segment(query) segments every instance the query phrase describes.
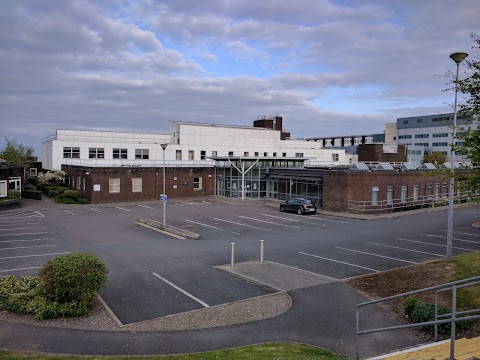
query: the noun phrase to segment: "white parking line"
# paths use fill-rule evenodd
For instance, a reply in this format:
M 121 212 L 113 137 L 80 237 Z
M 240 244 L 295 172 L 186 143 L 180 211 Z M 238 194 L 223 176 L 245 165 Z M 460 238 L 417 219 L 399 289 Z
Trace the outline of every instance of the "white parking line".
M 21 224 L 26 225 L 38 225 L 41 223 L 35 222 L 27 222 L 27 223 L 23 221 L 22 220 Z M 0 224 L 0 228 L 2 226 L 17 226 L 20 224 Z
M 23 211 L 21 212 L 15 212 L 3 214 L 0 215 L 0 218 L 5 218 L 14 216 L 19 215 L 24 215 L 29 213 L 24 211 Z
M 50 247 L 57 246 L 57 244 L 52 244 L 54 245 L 43 245 L 35 246 L 19 247 L 1 248 L 0 247 L 0 251 L 12 250 L 19 249 L 39 248 L 44 247 Z
M 223 229 L 210 225 L 204 224 L 199 222 L 188 220 L 184 220 L 187 222 L 189 222 L 203 226 L 216 229 L 219 230 L 223 230 Z
M 25 219 L 34 217 L 38 218 L 42 216 L 36 215 L 28 215 L 30 216 L 25 216 L 17 217 L 10 219 L 5 218 L 1 219 L 0 218 L 0 223 L 6 222 L 10 223 L 11 222 L 17 222 L 19 221 L 22 222 L 26 221 L 22 219 Z
M 200 304 L 205 307 L 207 308 L 211 307 L 209 305 L 182 289 L 177 286 L 154 272 L 152 274 L 163 281 L 176 289 L 192 299 Z
M 424 244 L 440 247 L 447 247 L 447 245 L 440 244 L 436 244 L 425 242 L 413 240 L 401 238 L 396 238 L 396 240 L 404 241 L 409 242 Z M 459 247 L 452 246 L 453 249 L 456 249 L 468 251 L 477 251 L 473 249 L 468 249 Z
M 0 260 L 9 259 L 19 258 L 36 257 L 48 256 L 57 255 L 69 254 L 71 252 L 61 252 L 59 253 L 42 254 L 34 255 L 26 255 L 18 256 L 4 257 L 0 258 Z
M 48 232 L 38 232 L 34 233 L 26 233 L 10 234 L 0 234 L 0 237 L 7 236 L 12 236 L 29 235 L 45 234 Z
M 131 211 L 131 210 L 120 207 L 115 207 L 115 208 L 126 211 Z
M 399 249 L 401 250 L 413 252 L 426 254 L 441 257 L 445 257 L 445 255 L 438 254 L 434 253 L 426 252 L 417 250 L 407 249 L 405 248 L 388 245 L 371 242 L 367 242 L 370 244 L 386 247 L 390 248 Z
M 311 224 L 325 227 L 327 226 L 324 224 L 311 222 L 303 221 L 297 219 L 293 219 L 288 217 L 285 217 L 275 216 L 267 214 L 262 214 L 263 216 L 275 218 L 284 220 L 296 222 L 301 223 Z
M 29 268 L 24 268 L 10 269 L 0 270 L 0 273 L 9 272 L 19 271 L 35 269 L 39 269 L 41 267 L 27 267 Z
M 460 234 L 471 236 L 473 236 L 480 237 L 480 234 L 475 234 L 463 232 L 459 232 L 455 231 L 455 233 Z
M 471 243 L 480 244 L 480 241 L 469 240 L 454 238 L 451 239 L 453 240 L 465 242 Z M 447 239 L 447 237 L 445 236 L 437 235 L 425 234 L 421 234 L 419 235 L 430 237 L 440 238 Z
M 266 229 L 265 229 L 249 225 L 244 224 L 231 221 L 217 218 L 212 218 L 215 220 L 221 221 L 234 224 L 237 225 L 261 230 L 268 231 L 270 232 L 272 230 Z
M 92 211 L 101 212 L 99 213 L 103 212 L 95 208 L 90 208 Z
M 154 209 L 155 208 L 144 205 L 139 205 L 137 206 L 150 209 Z
M 5 231 L 20 230 L 24 230 L 25 228 L 23 227 L 21 228 L 12 228 L 0 229 L 0 231 Z
M 74 213 L 68 210 L 63 210 L 66 212 L 72 215 L 76 215 Z
M 241 235 L 241 234 L 233 231 L 229 231 L 232 233 L 237 235 Z
M 38 211 L 35 212 L 41 217 L 45 217 L 43 214 Z
M 291 228 L 300 229 L 300 227 L 287 225 L 263 220 L 261 220 L 249 217 L 243 216 L 239 216 L 237 217 L 248 219 L 255 221 L 266 223 L 273 224 L 279 226 L 287 227 Z
M 301 252 L 298 253 L 301 254 L 305 255 L 322 259 L 329 261 L 330 261 L 343 264 L 354 267 L 356 267 L 364 269 L 375 272 L 379 272 L 379 270 L 377 270 L 370 268 L 352 264 L 350 263 L 345 262 L 332 259 L 323 257 L 317 255 Z
M 0 241 L 0 243 L 20 242 L 40 241 L 45 240 L 51 240 L 54 238 L 38 238 L 36 239 L 23 239 L 13 240 L 9 240 L 3 241 L 5 240 Z
M 336 247 L 337 249 L 341 249 L 347 251 L 369 255 L 383 258 L 404 262 L 412 264 L 418 264 L 417 262 L 409 261 L 401 259 L 390 257 L 382 255 L 375 254 L 361 251 L 345 248 L 340 247 Z

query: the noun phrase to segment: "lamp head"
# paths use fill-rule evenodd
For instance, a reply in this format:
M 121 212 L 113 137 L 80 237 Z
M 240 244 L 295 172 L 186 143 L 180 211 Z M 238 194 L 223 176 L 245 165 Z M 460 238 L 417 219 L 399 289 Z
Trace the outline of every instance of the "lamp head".
M 452 53 L 450 56 L 450 58 L 458 64 L 460 64 L 468 55 L 467 53 L 461 52 L 455 52 L 457 53 Z

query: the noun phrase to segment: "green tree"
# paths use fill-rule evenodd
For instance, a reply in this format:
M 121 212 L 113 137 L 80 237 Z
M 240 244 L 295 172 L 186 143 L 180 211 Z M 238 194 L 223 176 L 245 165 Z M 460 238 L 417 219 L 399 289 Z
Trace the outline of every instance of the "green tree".
M 34 151 L 34 147 L 29 147 L 22 144 L 16 142 L 16 140 L 5 138 L 6 143 L 4 148 L 0 150 L 0 159 L 1 159 L 12 165 L 18 165 L 22 166 L 30 164 L 35 161 L 36 161 L 36 157 L 33 156 Z
M 476 168 L 480 165 L 480 130 L 479 126 L 480 112 L 480 58 L 477 56 L 470 56 L 465 60 L 467 72 L 467 76 L 464 79 L 454 80 L 450 83 L 457 86 L 459 92 L 465 96 L 464 103 L 459 105 L 459 115 L 469 115 L 474 117 L 474 126 L 468 127 L 459 127 L 456 137 L 456 145 L 453 150 L 461 152 L 474 166 L 469 174 L 462 176 L 462 185 L 468 190 L 473 190 L 480 189 L 480 169 Z M 480 36 L 472 32 L 471 36 L 474 43 L 472 49 L 477 52 L 480 48 Z
M 423 158 L 422 163 L 431 163 L 437 166 L 438 165 L 444 164 L 446 162 L 447 156 L 443 154 L 440 152 L 428 152 L 430 153 L 425 153 Z

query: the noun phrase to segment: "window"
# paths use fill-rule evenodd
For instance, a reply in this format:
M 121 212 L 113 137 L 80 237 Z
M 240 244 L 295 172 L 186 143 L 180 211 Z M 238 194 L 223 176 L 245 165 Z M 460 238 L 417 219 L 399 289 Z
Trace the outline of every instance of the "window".
M 332 161 L 339 161 L 339 154 L 335 153 L 333 154 L 332 155 Z
M 435 190 L 435 197 L 439 197 L 440 193 L 440 183 L 436 183 Z
M 448 133 L 434 133 L 432 136 L 435 138 L 437 138 L 448 137 Z
M 1 180 L 0 183 L 0 198 L 3 197 L 7 197 L 8 188 L 7 181 L 8 180 Z
M 230 157 L 234 156 L 234 152 L 233 151 L 229 151 L 228 154 L 229 158 Z
M 405 203 L 407 202 L 408 192 L 408 187 L 407 185 L 403 185 L 401 189 L 401 203 Z
M 212 151 L 212 157 L 217 157 L 217 151 Z
M 244 156 L 247 157 L 249 156 L 249 152 L 244 152 Z
M 379 187 L 372 187 L 372 205 L 378 205 L 379 195 Z
M 443 185 L 443 196 L 449 195 L 448 194 L 448 185 L 449 184 L 445 183 Z
M 37 175 L 37 168 L 30 168 L 29 171 L 30 176 L 32 177 L 36 177 Z
M 120 178 L 109 178 L 109 193 L 119 193 L 120 191 Z
M 388 186 L 387 189 L 387 204 L 389 205 L 393 205 L 393 195 L 394 187 L 392 186 Z
M 416 133 L 415 138 L 428 138 L 431 136 L 428 134 L 417 134 Z
M 414 185 L 413 200 L 414 202 L 418 201 L 419 195 L 419 185 Z
M 282 157 L 287 157 L 287 153 L 283 152 L 285 153 L 282 153 Z
M 176 160 L 182 160 L 182 150 L 176 150 Z
M 428 184 L 428 191 L 427 196 L 428 194 L 428 199 L 430 199 L 430 201 L 433 197 L 433 184 Z
M 445 122 L 449 120 L 449 119 L 448 115 L 447 117 L 438 117 L 432 118 L 432 122 Z
M 127 149 L 123 148 L 113 148 L 113 159 L 127 159 Z
M 301 159 L 304 155 L 304 153 L 295 153 L 295 157 L 300 157 Z
M 422 123 L 423 121 L 423 119 L 419 118 L 418 120 L 417 118 L 417 123 Z
M 259 152 L 255 152 L 254 155 L 256 157 L 260 156 L 259 155 Z
M 149 158 L 149 149 L 135 149 L 135 159 L 143 159 L 148 160 Z
M 264 154 L 264 157 L 268 157 L 268 152 L 264 152 L 263 156 Z
M 80 158 L 80 148 L 78 147 L 64 147 L 63 150 L 63 158 Z
M 439 147 L 448 146 L 448 143 L 446 142 L 435 142 L 437 143 L 432 143 L 432 146 L 435 147 Z
M 132 192 L 142 192 L 142 178 L 132 178 Z
M 193 150 L 189 150 L 188 153 L 188 160 L 194 160 L 194 152 Z
M 200 158 L 201 160 L 205 160 L 206 158 L 206 151 L 200 151 Z
M 277 157 L 277 152 L 273 152 L 273 157 Z
M 77 176 L 76 187 L 77 190 L 80 190 L 81 188 L 81 184 L 82 180 L 80 176 Z
M 202 188 L 202 177 L 194 177 L 194 190 L 201 190 Z
M 408 120 L 403 120 L 403 124 L 405 125 L 408 124 Z
M 412 135 L 399 135 L 399 139 L 411 139 L 412 137 Z
M 428 147 L 429 145 L 429 143 L 415 143 L 416 146 L 421 146 Z
M 104 148 L 89 148 L 89 158 L 92 159 L 92 158 L 103 159 L 104 157 Z

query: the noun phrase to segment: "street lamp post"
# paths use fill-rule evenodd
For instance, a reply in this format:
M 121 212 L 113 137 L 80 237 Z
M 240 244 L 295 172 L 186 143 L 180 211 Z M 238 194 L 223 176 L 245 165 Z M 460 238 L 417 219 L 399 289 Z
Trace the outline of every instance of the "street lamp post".
M 163 198 L 163 227 L 167 226 L 166 225 L 166 198 L 165 200 L 166 192 L 166 172 L 165 155 L 165 151 L 167 147 L 168 144 L 166 143 L 162 144 L 161 145 L 161 146 L 163 150 Z
M 459 66 L 462 61 L 469 55 L 463 52 L 458 52 L 456 53 L 452 53 L 450 57 L 456 64 L 455 91 L 454 111 L 453 128 L 452 141 L 451 160 L 451 172 L 449 192 L 448 224 L 447 233 L 447 260 L 450 261 L 452 260 L 452 253 L 453 231 L 453 214 L 454 192 L 454 176 L 455 154 L 455 148 L 454 150 L 455 142 L 457 113 L 458 80 L 459 76 Z

